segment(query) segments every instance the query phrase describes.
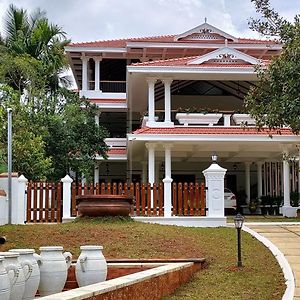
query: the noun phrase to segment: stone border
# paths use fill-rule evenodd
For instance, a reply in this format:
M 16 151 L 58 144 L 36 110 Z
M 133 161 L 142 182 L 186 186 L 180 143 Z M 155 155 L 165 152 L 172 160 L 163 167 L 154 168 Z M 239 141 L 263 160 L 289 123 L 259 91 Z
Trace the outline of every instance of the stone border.
M 294 295 L 295 291 L 295 280 L 292 269 L 291 268 L 287 260 L 284 255 L 271 241 L 255 231 L 244 225 L 242 229 L 250 234 L 265 245 L 272 253 L 278 262 L 283 272 L 287 287 L 285 292 L 282 298 L 282 300 L 293 300 Z
M 152 280 L 161 276 L 184 270 L 185 269 L 193 268 L 194 264 L 193 262 L 187 262 L 183 263 L 173 263 L 159 264 L 159 266 L 152 269 L 147 270 L 124 276 L 106 281 L 71 290 L 39 298 L 43 300 L 80 300 L 93 298 L 100 295 L 110 292 L 113 292 L 119 289 L 132 286 L 139 283 Z M 151 264 L 153 267 L 154 265 L 152 262 Z M 142 264 L 145 266 L 148 264 Z

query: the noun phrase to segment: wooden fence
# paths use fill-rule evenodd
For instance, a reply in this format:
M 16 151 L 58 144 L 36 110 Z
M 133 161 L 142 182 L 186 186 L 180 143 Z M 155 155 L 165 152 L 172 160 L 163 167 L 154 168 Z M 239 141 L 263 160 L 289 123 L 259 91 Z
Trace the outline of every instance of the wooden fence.
M 107 183 L 97 184 L 80 184 L 72 183 L 71 190 L 71 216 L 77 217 L 76 195 L 99 194 L 125 194 L 134 196 L 134 202 L 131 213 L 132 216 L 164 216 L 164 188 L 163 183 L 154 184 L 152 188 L 150 184 L 131 183 L 131 184 L 124 183 L 114 184 Z M 34 183 L 29 182 L 27 190 L 27 222 L 61 222 L 62 200 L 62 187 L 61 183 L 44 183 L 40 182 Z M 206 216 L 205 190 L 204 183 L 172 183 L 172 214 L 179 216 Z
M 27 204 L 26 221 L 27 223 L 32 222 L 34 223 L 39 222 L 61 222 L 62 194 L 62 187 L 61 183 L 56 183 L 34 182 L 29 182 L 27 188 Z

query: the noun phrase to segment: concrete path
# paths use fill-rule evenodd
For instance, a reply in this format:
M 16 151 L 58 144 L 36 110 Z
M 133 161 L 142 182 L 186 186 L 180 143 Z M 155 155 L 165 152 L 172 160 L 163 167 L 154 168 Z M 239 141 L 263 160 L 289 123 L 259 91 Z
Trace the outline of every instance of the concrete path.
M 254 224 L 252 225 L 246 223 L 245 225 L 271 241 L 284 255 L 291 267 L 294 275 L 295 281 L 295 289 L 294 300 L 300 300 L 300 225 L 295 225 L 285 224 L 275 225 L 271 223 L 259 225 Z

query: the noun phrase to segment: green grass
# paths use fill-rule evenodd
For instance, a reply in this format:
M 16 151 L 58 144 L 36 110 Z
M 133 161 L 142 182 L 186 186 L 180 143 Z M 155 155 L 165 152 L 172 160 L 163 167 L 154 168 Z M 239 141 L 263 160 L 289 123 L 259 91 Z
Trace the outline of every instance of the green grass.
M 175 295 L 165 298 L 169 300 L 179 299 L 188 300 L 198 299 L 247 299 L 272 300 L 281 299 L 285 289 L 284 279 L 281 270 L 272 254 L 263 245 L 246 233 L 242 232 L 242 252 L 244 268 L 236 269 L 236 233 L 234 228 L 188 228 L 150 224 L 145 224 L 125 219 L 105 218 L 107 219 L 84 219 L 71 223 L 55 225 L 0 226 L 0 235 L 7 236 L 7 243 L 1 247 L 1 251 L 13 248 L 34 248 L 38 251 L 39 246 L 52 245 L 63 245 L 64 249 L 73 253 L 76 258 L 79 254 L 79 245 L 90 244 L 103 245 L 105 258 L 207 258 L 208 268 L 197 273 L 193 280 L 176 291 Z

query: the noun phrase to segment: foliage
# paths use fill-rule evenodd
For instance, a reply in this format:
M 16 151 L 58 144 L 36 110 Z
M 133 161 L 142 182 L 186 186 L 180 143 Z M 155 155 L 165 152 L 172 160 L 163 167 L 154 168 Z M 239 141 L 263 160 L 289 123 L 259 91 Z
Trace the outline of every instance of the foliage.
M 220 111 L 213 109 L 209 108 L 193 107 L 185 108 L 179 107 L 177 110 L 178 113 L 188 113 L 186 114 L 193 113 L 201 113 L 205 114 L 210 113 L 217 113 Z
M 249 112 L 256 120 L 258 127 L 267 126 L 272 129 L 286 126 L 290 126 L 293 132 L 298 134 L 300 130 L 300 83 L 299 79 L 300 65 L 300 21 L 299 16 L 295 16 L 294 23 L 291 23 L 281 18 L 277 12 L 270 8 L 269 0 L 251 0 L 255 5 L 258 12 L 262 14 L 262 20 L 251 20 L 250 27 L 263 34 L 277 35 L 280 41 L 284 43 L 283 49 L 281 55 L 273 59 L 267 67 L 258 67 L 258 76 L 259 80 L 257 84 L 251 88 L 246 98 L 245 106 Z
M 69 81 L 60 75 L 67 65 L 67 61 L 64 51 L 64 47 L 69 41 L 65 38 L 65 34 L 59 26 L 49 23 L 44 11 L 38 10 L 30 15 L 24 10 L 11 5 L 7 14 L 4 35 L 0 40 L 0 119 L 3 125 L 0 131 L 0 144 L 1 162 L 5 164 L 6 160 L 7 139 L 6 135 L 7 125 L 6 108 L 11 107 L 13 111 L 13 170 L 21 172 L 29 179 L 52 179 L 56 180 L 64 176 L 70 169 L 86 176 L 87 180 L 91 179 L 90 175 L 96 156 L 100 155 L 105 158 L 107 149 L 104 139 L 109 135 L 105 129 L 96 125 L 94 118 L 96 108 L 84 99 L 80 99 L 78 94 L 66 89 L 62 84 Z

